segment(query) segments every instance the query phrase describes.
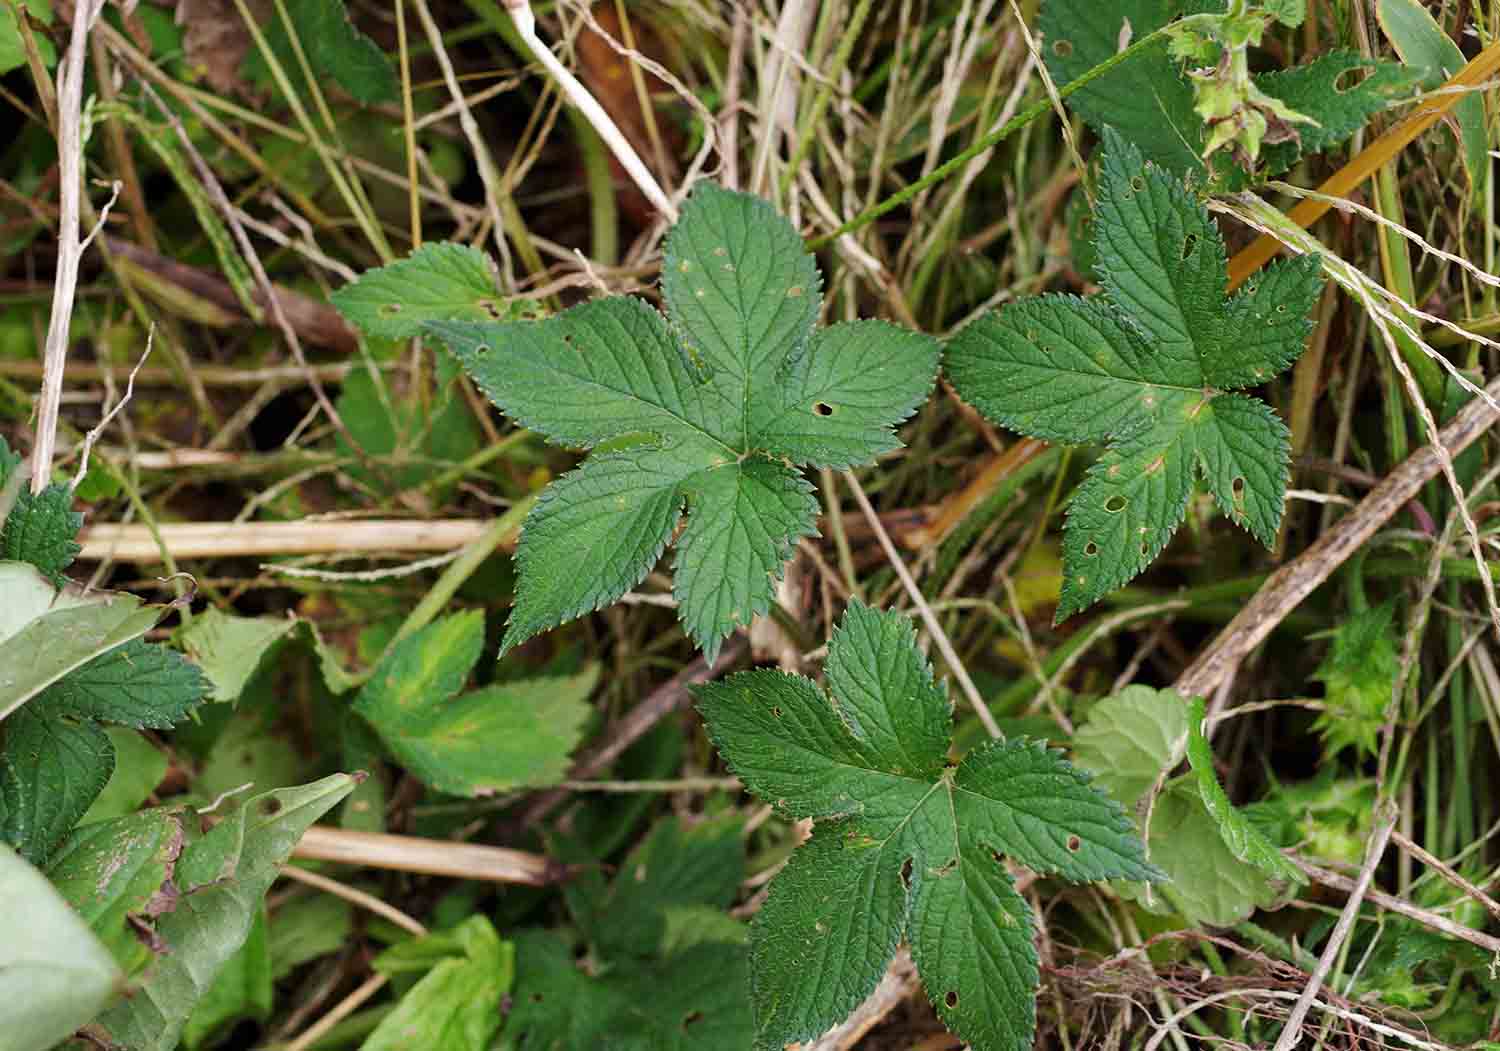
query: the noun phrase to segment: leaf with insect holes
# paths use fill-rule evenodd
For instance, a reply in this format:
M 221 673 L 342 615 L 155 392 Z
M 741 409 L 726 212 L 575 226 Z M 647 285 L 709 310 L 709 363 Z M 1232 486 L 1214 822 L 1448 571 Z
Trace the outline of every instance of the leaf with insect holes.
M 1146 161 L 1135 146 L 1107 128 L 1093 231 L 1103 297 L 1047 295 L 1022 299 L 965 327 L 948 343 L 946 369 L 960 395 L 998 424 L 1047 441 L 1104 444 L 1108 447 L 1071 498 L 1064 536 L 1064 576 L 1057 616 L 1059 622 L 1134 577 L 1160 553 L 1184 517 L 1196 475 L 1203 478 L 1219 509 L 1269 547 L 1280 525 L 1290 457 L 1287 430 L 1267 404 L 1229 390 L 1260 384 L 1288 368 L 1303 349 L 1312 324 L 1307 317 L 1323 286 L 1317 258 L 1305 256 L 1273 265 L 1228 299 L 1224 242 L 1205 209 L 1174 176 Z
M 596 450 L 589 460 L 548 487 L 525 523 L 516 556 L 520 580 L 502 653 L 541 631 L 610 604 L 645 578 L 687 513 L 687 524 L 678 540 L 675 591 L 683 627 L 711 659 L 729 632 L 768 609 L 782 568 L 798 538 L 814 534 L 817 505 L 797 466 L 853 467 L 900 447 L 894 429 L 927 395 L 935 376 L 939 349 L 932 338 L 873 320 L 818 328 L 820 276 L 796 231 L 763 200 L 700 182 L 666 241 L 662 283 L 668 318 L 637 298 L 598 299 L 539 322 L 430 322 L 425 330 L 440 336 L 487 396 L 519 423 L 563 445 Z
M 349 322 L 373 337 L 402 341 L 421 334 L 423 323 L 440 320 L 498 321 L 512 317 L 512 309 L 497 287 L 487 255 L 471 246 L 439 241 L 418 247 L 409 257 L 363 273 L 356 280 L 331 293 L 330 301 Z
M 951 705 L 919 650 L 908 619 L 851 604 L 828 646 L 827 675 L 831 697 L 805 678 L 765 669 L 746 672 L 695 689 L 711 739 L 747 787 L 790 819 L 815 818 L 814 832 L 771 883 L 769 897 L 751 925 L 751 989 L 759 1050 L 814 1038 L 842 1019 L 874 989 L 902 938 L 909 942 L 919 974 L 944 1024 L 979 1051 L 1021 1051 L 1032 1046 L 1038 971 L 1030 911 L 1000 860 L 1005 855 L 1038 872 L 1073 880 L 1158 879 L 1120 806 L 1091 784 L 1089 776 L 1040 743 L 1021 740 L 987 742 L 950 767 Z

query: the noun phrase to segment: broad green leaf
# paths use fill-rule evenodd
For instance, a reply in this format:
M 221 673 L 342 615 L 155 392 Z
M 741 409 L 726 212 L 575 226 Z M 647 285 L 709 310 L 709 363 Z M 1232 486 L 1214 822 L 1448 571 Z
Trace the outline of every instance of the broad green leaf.
M 198 667 L 167 647 L 135 639 L 88 662 L 49 687 L 32 701 L 33 708 L 49 717 L 62 715 L 137 728 L 169 729 L 203 700 L 209 684 Z
M 176 905 L 176 892 L 171 880 L 184 839 L 181 818 L 161 808 L 82 826 L 77 829 L 47 865 L 47 874 L 61 894 L 84 918 L 127 975 L 138 973 L 154 958 L 142 931 L 149 931 L 156 918 Z
M 443 938 L 455 940 L 463 954 L 442 959 L 402 996 L 394 1011 L 385 1016 L 361 1046 L 361 1051 L 406 1051 L 413 1048 L 429 1048 L 444 1051 L 486 1051 L 502 1022 L 501 1001 L 510 991 L 515 975 L 515 952 L 513 944 L 501 941 L 487 917 L 473 916 Z M 378 958 L 375 967 L 382 969 Z
M 1203 731 L 1205 708 L 1203 698 L 1194 698 L 1189 723 L 1188 759 L 1196 776 L 1201 799 L 1217 825 L 1225 843 L 1237 858 L 1260 869 L 1270 877 L 1294 884 L 1306 883 L 1306 878 L 1259 829 L 1254 826 L 1229 800 L 1218 780 L 1212 750 Z
M 377 44 L 353 25 L 343 0 L 286 0 L 286 10 L 309 65 L 316 76 L 329 78 L 357 101 L 367 105 L 395 101 L 398 96 L 399 82 L 390 59 Z M 300 67 L 285 25 L 279 16 L 273 15 L 266 28 L 267 41 L 295 83 L 301 85 Z
M 121 817 L 136 812 L 161 783 L 168 770 L 168 756 L 141 733 L 124 727 L 106 727 L 105 731 L 116 756 L 114 768 L 106 785 L 79 821 L 80 825 Z
M 44 689 L 97 656 L 147 633 L 166 611 L 166 607 L 146 606 L 132 594 L 98 591 L 87 592 L 71 583 L 56 591 L 35 567 L 20 562 L 0 562 L 0 591 L 7 599 L 0 614 L 0 721 L 5 719 Z
M 263 902 L 258 909 L 245 941 L 223 966 L 198 1001 L 183 1028 L 181 1036 L 182 1044 L 191 1051 L 210 1043 L 217 1036 L 222 1036 L 231 1024 L 243 1019 L 265 1020 L 271 1013 L 274 995 L 267 919 Z
M 0 727 L 0 842 L 9 845 L 34 864 L 45 864 L 105 787 L 116 761 L 107 735 L 93 722 L 43 716 L 27 708 L 13 714 Z
M 1399 674 L 1399 661 L 1391 629 L 1395 605 L 1390 602 L 1353 614 L 1330 633 L 1333 639 L 1329 651 L 1311 677 L 1325 684 L 1325 706 L 1313 724 L 1323 737 L 1324 756 L 1331 760 L 1347 747 L 1354 746 L 1362 758 L 1376 755 L 1379 737 Z
M 83 515 L 72 510 L 72 493 L 66 485 L 52 485 L 36 495 L 23 488 L 0 531 L 0 559 L 30 563 L 35 566 L 56 586 L 61 587 L 64 582 L 63 572 L 73 561 L 81 549 L 75 539 L 83 521 Z
M 473 247 L 447 242 L 421 245 L 407 258 L 361 274 L 359 278 L 332 293 L 330 300 L 349 322 L 375 338 L 403 341 L 421 335 L 423 323 L 434 321 L 500 321 L 512 317 L 512 309 L 497 288 L 487 255 Z
M 349 902 L 330 894 L 319 894 L 302 897 L 283 903 L 276 910 L 269 929 L 270 951 L 275 981 L 284 978 L 301 965 L 326 955 L 339 952 L 352 935 L 354 928 L 353 908 Z
M 192 784 L 194 796 L 200 805 L 209 805 L 219 801 L 218 811 L 232 811 L 245 804 L 252 795 L 302 783 L 309 774 L 309 764 L 285 735 L 272 732 L 258 713 L 242 708 L 233 715 L 208 751 Z
M 1174 173 L 1220 180 L 1233 188 L 1246 180 L 1225 153 L 1216 154 L 1211 174 L 1201 158 L 1208 139 L 1203 120 L 1194 110 L 1195 97 L 1182 61 L 1172 58 L 1165 40 L 1107 72 L 1070 96 L 1066 103 L 1099 132 L 1110 125 L 1135 144 L 1148 159 Z M 1288 169 L 1300 156 L 1323 151 L 1346 140 L 1370 118 L 1407 92 L 1412 80 L 1391 63 L 1368 61 L 1349 51 L 1331 51 L 1307 66 L 1254 76 L 1254 86 L 1317 123 L 1294 125 L 1300 139 L 1267 147 L 1261 157 L 1261 173 L 1274 174 Z M 1044 37 L 1043 55 L 1054 79 L 1061 85 L 1080 76 L 1115 55 L 1122 46 L 1141 39 L 1182 15 L 1225 12 L 1224 0 L 1044 0 L 1039 25 Z M 1344 72 L 1353 68 L 1371 72 L 1362 80 Z
M 1278 895 L 1260 869 L 1237 858 L 1224 841 L 1217 824 L 1208 811 L 1192 777 L 1170 781 L 1152 808 L 1148 847 L 1151 860 L 1167 874 L 1167 881 L 1141 892 L 1142 902 L 1159 910 L 1180 913 L 1189 924 L 1220 927 L 1231 926 L 1249 917 L 1256 908 L 1276 904 Z
M 353 708 L 375 728 L 395 759 L 426 784 L 449 794 L 470 796 L 554 784 L 566 774 L 570 751 L 576 746 L 591 710 L 586 701 L 598 680 L 598 667 L 590 665 L 577 676 L 513 680 L 457 695 L 483 641 L 483 615 L 476 612 L 449 617 L 400 642 L 356 700 Z M 428 687 L 419 693 L 408 686 L 412 678 Z M 439 669 L 452 666 L 456 674 L 443 676 Z
M 1465 66 L 1467 60 L 1459 47 L 1438 24 L 1428 9 L 1416 0 L 1377 0 L 1376 16 L 1384 32 L 1405 64 L 1421 77 L 1420 86 L 1425 89 L 1436 89 Z M 1478 200 L 1485 191 L 1490 172 L 1489 145 L 1484 100 L 1480 93 L 1472 93 L 1458 100 L 1450 111 L 1460 141 L 1463 164 L 1470 183 L 1471 200 Z
M 1196 476 L 1202 476 L 1219 509 L 1269 547 L 1273 544 L 1282 515 L 1289 460 L 1288 431 L 1267 405 L 1229 390 L 1259 384 L 1286 370 L 1301 352 L 1312 326 L 1307 317 L 1322 287 L 1318 259 L 1305 256 L 1274 265 L 1228 300 L 1224 243 L 1206 210 L 1174 176 L 1144 160 L 1136 147 L 1107 128 L 1094 229 L 1098 274 L 1106 294 L 1089 300 L 1055 294 L 1023 299 L 964 327 L 949 343 L 945 367 L 960 394 L 996 423 L 1048 441 L 1108 444 L 1071 499 L 1064 535 L 1064 578 L 1056 618 L 1059 622 L 1132 579 L 1160 553 L 1184 517 Z
M 1178 764 L 1185 754 L 1188 731 L 1188 706 L 1174 691 L 1131 685 L 1115 695 L 1097 702 L 1089 711 L 1087 721 L 1073 734 L 1074 762 L 1094 773 L 1095 783 L 1128 808 L 1133 808 L 1158 778 Z
M 0 3 L 0 76 L 25 65 L 27 60 L 19 29 L 15 20 L 16 12 L 9 3 Z M 18 7 L 43 23 L 50 24 L 53 19 L 52 5 L 47 0 L 19 0 Z M 34 36 L 40 54 L 47 68 L 52 68 L 56 62 L 56 48 L 45 34 L 35 32 Z
M 662 281 L 667 319 L 640 300 L 621 297 L 592 301 L 543 321 L 509 323 L 431 322 L 425 328 L 440 337 L 488 397 L 519 423 L 565 445 L 599 451 L 547 489 L 525 523 L 516 558 L 521 582 L 501 652 L 544 630 L 614 602 L 650 572 L 687 511 L 687 524 L 678 542 L 675 589 L 685 630 L 711 658 L 729 632 L 767 610 L 791 545 L 814 530 L 817 506 L 795 466 L 850 467 L 900 447 L 893 429 L 927 396 L 939 357 L 932 339 L 878 322 L 854 322 L 819 330 L 820 278 L 796 231 L 763 200 L 700 182 L 667 239 Z
M 221 702 L 235 701 L 267 655 L 296 627 L 298 622 L 289 618 L 243 617 L 226 614 L 213 606 L 194 617 L 191 624 L 180 633 L 179 640 L 183 648 L 197 663 L 212 685 L 212 699 Z
M 1058 754 L 1026 740 L 989 742 L 970 751 L 956 768 L 946 762 L 949 702 L 935 684 L 907 619 L 853 604 L 829 644 L 831 699 L 806 678 L 756 670 L 696 689 L 711 738 L 749 789 L 789 818 L 815 818 L 814 833 L 772 882 L 768 899 L 752 925 L 751 966 L 758 1049 L 815 1037 L 844 1017 L 874 988 L 901 940 L 906 938 L 929 996 L 945 1024 L 979 1051 L 1031 1047 L 1037 967 L 1029 908 L 1016 892 L 1000 857 L 1074 881 L 1157 878 L 1122 809 Z
M 97 1023 L 105 1036 L 135 1051 L 172 1051 L 193 1008 L 223 966 L 243 945 L 266 892 L 304 830 L 349 793 L 355 783 L 349 775 L 337 774 L 305 786 L 268 792 L 252 799 L 182 851 L 174 879 L 181 896 L 175 909 L 158 920 L 157 933 L 170 949 L 147 974 L 135 994 L 100 1016 Z
M 5 937 L 0 939 L 0 1029 L 6 1051 L 46 1051 L 92 1020 L 115 994 L 123 978 L 107 950 L 40 871 L 0 843 L 0 916 L 5 917 Z

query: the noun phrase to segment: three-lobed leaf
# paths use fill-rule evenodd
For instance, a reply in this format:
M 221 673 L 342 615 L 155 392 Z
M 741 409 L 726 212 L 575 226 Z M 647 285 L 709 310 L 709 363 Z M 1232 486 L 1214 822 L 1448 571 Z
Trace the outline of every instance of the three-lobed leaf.
M 1000 860 L 1004 855 L 1037 871 L 1077 881 L 1113 878 L 1156 879 L 1121 807 L 1090 784 L 1088 776 L 1040 744 L 1023 741 L 992 742 L 973 749 L 956 768 L 947 764 L 952 711 L 904 618 L 852 604 L 829 644 L 828 675 L 831 697 L 805 678 L 759 669 L 696 690 L 711 739 L 748 788 L 789 818 L 815 818 L 815 831 L 776 878 L 752 926 L 751 976 L 759 1049 L 815 1037 L 843 1018 L 872 990 L 905 937 L 934 1006 L 950 1028 L 980 1051 L 1029 1048 L 1033 1034 L 1037 965 L 1030 912 Z
M 686 631 L 711 658 L 729 632 L 768 609 L 782 568 L 798 538 L 814 533 L 817 504 L 796 466 L 851 467 L 900 447 L 893 428 L 925 398 L 937 371 L 938 345 L 929 337 L 870 320 L 818 329 L 820 275 L 794 229 L 763 200 L 703 183 L 695 189 L 666 243 L 662 282 L 667 318 L 639 299 L 598 299 L 542 321 L 502 323 L 434 321 L 424 328 L 441 338 L 488 397 L 518 422 L 563 445 L 596 450 L 588 460 L 548 488 L 526 521 L 516 556 L 520 581 L 502 652 L 541 631 L 614 602 L 645 578 L 687 514 L 677 548 L 674 592 Z
M 1107 128 L 1093 229 L 1103 298 L 1046 295 L 1021 300 L 966 326 L 947 345 L 946 370 L 960 394 L 996 423 L 1048 441 L 1108 444 L 1071 499 L 1064 536 L 1064 576 L 1057 619 L 1061 621 L 1134 577 L 1159 554 L 1185 515 L 1195 478 L 1201 475 L 1220 510 L 1270 547 L 1281 522 L 1289 459 L 1288 431 L 1268 405 L 1232 390 L 1263 383 L 1293 364 L 1312 326 L 1307 316 L 1322 287 L 1317 260 L 1306 256 L 1275 264 L 1242 290 L 1228 298 L 1224 244 L 1206 210 L 1175 177 L 1145 159 L 1135 146 Z

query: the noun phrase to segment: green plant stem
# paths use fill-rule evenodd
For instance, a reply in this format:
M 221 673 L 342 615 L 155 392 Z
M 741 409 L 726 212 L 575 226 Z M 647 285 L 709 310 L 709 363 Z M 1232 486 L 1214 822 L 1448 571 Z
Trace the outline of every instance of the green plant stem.
M 864 227 L 960 170 L 972 159 L 1002 142 L 1015 132 L 1040 117 L 1052 111 L 1052 98 L 1044 98 L 1026 109 L 1000 128 L 976 141 L 958 155 L 936 168 L 930 173 L 850 220 L 832 232 L 810 241 L 808 247 L 814 250 L 824 247 L 839 237 Z M 1153 32 L 1102 62 L 1059 89 L 1056 97 L 1064 99 L 1119 65 L 1165 40 L 1169 34 L 1196 24 L 1207 25 L 1219 15 L 1192 15 L 1168 24 Z

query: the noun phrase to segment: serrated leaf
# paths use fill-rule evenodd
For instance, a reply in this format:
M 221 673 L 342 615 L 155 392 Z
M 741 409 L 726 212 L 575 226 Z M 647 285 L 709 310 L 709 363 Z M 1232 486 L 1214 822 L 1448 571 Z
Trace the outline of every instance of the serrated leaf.
M 1194 110 L 1194 95 L 1181 61 L 1173 58 L 1165 40 L 1108 71 L 1070 96 L 1066 103 L 1099 132 L 1110 125 L 1136 144 L 1148 159 L 1177 174 L 1216 179 L 1233 189 L 1247 180 L 1224 153 L 1215 154 L 1211 173 L 1202 158 L 1207 139 L 1204 121 Z M 1268 146 L 1261 156 L 1260 173 L 1273 175 L 1290 167 L 1299 157 L 1337 146 L 1405 92 L 1411 82 L 1393 63 L 1370 61 L 1350 51 L 1331 51 L 1304 67 L 1253 76 L 1254 86 L 1317 123 L 1295 125 L 1301 140 Z M 1073 80 L 1114 56 L 1123 45 L 1141 39 L 1181 16 L 1225 11 L 1222 0 L 1044 0 L 1039 23 L 1045 42 L 1043 56 L 1058 85 Z M 1350 87 L 1346 81 L 1345 69 L 1369 69 L 1372 75 Z
M 566 774 L 568 753 L 577 745 L 590 710 L 586 702 L 598 679 L 598 668 L 591 664 L 576 676 L 514 680 L 458 695 L 483 643 L 483 615 L 474 611 L 443 618 L 399 643 L 357 697 L 353 708 L 375 728 L 394 757 L 423 782 L 440 791 L 468 796 L 553 784 Z
M 1270 547 L 1282 516 L 1289 457 L 1288 431 L 1267 405 L 1229 390 L 1261 383 L 1286 369 L 1300 353 L 1311 329 L 1308 314 L 1323 286 L 1317 260 L 1305 256 L 1275 265 L 1228 300 L 1224 244 L 1206 210 L 1175 177 L 1144 160 L 1136 147 L 1107 128 L 1094 232 L 1103 297 L 1039 296 L 1019 301 L 966 326 L 947 345 L 946 369 L 960 395 L 1000 425 L 1049 441 L 1108 444 L 1071 499 L 1064 535 L 1064 576 L 1056 618 L 1059 622 L 1134 577 L 1160 553 L 1184 516 L 1196 475 L 1203 478 L 1221 511 Z
M 462 952 L 441 959 L 403 995 L 393 1011 L 384 1017 L 361 1046 L 361 1051 L 405 1051 L 412 1048 L 429 1048 L 444 1051 L 486 1051 L 502 1020 L 501 1003 L 513 984 L 515 973 L 515 953 L 513 943 L 501 941 L 487 917 L 473 916 L 454 930 L 435 936 Z M 381 969 L 379 958 L 374 966 Z
M 473 247 L 447 242 L 423 244 L 405 259 L 366 272 L 330 295 L 330 301 L 349 322 L 373 337 L 392 340 L 406 340 L 421 334 L 423 324 L 432 321 L 497 321 L 509 318 L 513 312 L 496 285 L 487 256 Z
M 122 977 L 109 953 L 46 878 L 11 849 L 0 843 L 0 916 L 6 917 L 6 936 L 0 940 L 0 1034 L 4 1034 L 6 1051 L 46 1051 L 90 1021 L 116 993 Z
M 1260 869 L 1270 877 L 1294 884 L 1307 883 L 1307 877 L 1282 854 L 1280 850 L 1231 803 L 1218 780 L 1212 750 L 1203 731 L 1205 705 L 1202 698 L 1193 698 L 1189 724 L 1188 759 L 1196 776 L 1200 795 L 1206 808 L 1215 821 L 1225 843 L 1237 858 Z
M 936 687 L 906 618 L 852 604 L 829 644 L 831 699 L 807 679 L 770 671 L 750 671 L 695 689 L 711 738 L 749 789 L 789 818 L 815 818 L 814 833 L 772 882 L 768 899 L 752 925 L 751 971 L 758 1049 L 811 1039 L 839 1021 L 873 989 L 904 936 L 936 1010 L 950 1029 L 981 1051 L 1031 1047 L 1037 965 L 1029 911 L 999 859 L 1005 854 L 1036 871 L 1078 881 L 1113 878 L 1156 879 L 1122 809 L 1058 754 L 1026 740 L 988 743 L 970 751 L 956 768 L 946 766 L 947 736 L 933 732 L 951 718 L 946 694 Z
M 308 63 L 315 75 L 330 78 L 358 102 L 368 105 L 395 101 L 398 96 L 399 82 L 390 59 L 377 44 L 353 25 L 343 0 L 286 0 L 286 10 Z M 300 66 L 285 25 L 279 16 L 273 15 L 266 27 L 267 43 L 297 85 L 301 85 Z M 257 53 L 252 59 L 258 69 L 262 60 Z
M 1330 650 L 1311 677 L 1325 684 L 1325 706 L 1313 725 L 1322 734 L 1325 757 L 1332 759 L 1347 747 L 1354 746 L 1362 756 L 1374 756 L 1378 749 L 1378 739 L 1399 673 L 1399 661 L 1391 631 L 1395 603 L 1391 602 L 1355 613 L 1333 630 Z
M 142 729 L 169 729 L 203 701 L 209 684 L 198 667 L 167 647 L 135 639 L 86 663 L 46 689 L 30 703 L 35 710 L 50 717 L 62 715 Z
M 30 563 L 35 566 L 56 586 L 61 587 L 64 582 L 63 572 L 73 561 L 81 550 L 75 539 L 83 521 L 83 515 L 72 510 L 72 493 L 66 485 L 51 485 L 38 494 L 22 489 L 0 532 L 0 559 Z
M 592 449 L 612 443 L 547 489 L 525 523 L 516 557 L 521 583 L 501 652 L 543 630 L 612 603 L 646 576 L 671 538 L 686 507 L 687 525 L 678 544 L 675 590 L 684 627 L 711 659 L 728 633 L 768 609 L 785 559 L 799 537 L 812 534 L 817 507 L 800 475 L 790 465 L 848 467 L 898 447 L 893 428 L 926 396 L 936 372 L 937 347 L 930 338 L 876 322 L 855 322 L 818 330 L 820 275 L 794 229 L 759 199 L 700 182 L 667 240 L 662 282 L 668 320 L 639 299 L 596 299 L 543 321 L 502 324 L 429 323 L 488 397 L 519 423 L 561 444 Z
M 116 762 L 108 737 L 94 722 L 46 717 L 27 708 L 13 714 L 0 727 L 0 842 L 6 843 L 35 865 L 45 864 L 104 788 Z
M 1189 707 L 1175 691 L 1132 685 L 1097 703 L 1089 710 L 1087 721 L 1076 730 L 1073 738 L 1075 762 L 1094 773 L 1095 783 L 1128 808 L 1132 808 L 1163 773 L 1176 766 L 1186 753 Z
M 348 794 L 355 781 L 347 775 L 337 774 L 307 785 L 265 793 L 253 798 L 181 852 L 174 877 L 181 896 L 175 909 L 158 920 L 157 933 L 171 950 L 157 961 L 133 996 L 111 1008 L 96 1020 L 104 1036 L 135 1051 L 169 1051 L 174 1048 L 189 1014 L 222 967 L 244 942 L 267 890 L 306 828 Z
M 235 702 L 263 660 L 299 625 L 291 618 L 241 617 L 228 614 L 209 606 L 178 634 L 181 645 L 199 666 L 212 685 L 211 699 L 220 702 Z
M 4 720 L 43 690 L 91 660 L 148 632 L 166 612 L 167 607 L 147 606 L 134 596 L 118 592 L 89 591 L 72 584 L 56 590 L 38 569 L 24 562 L 0 562 L 0 592 L 8 600 L 0 605 L 0 720 Z
M 154 957 L 136 924 L 147 929 L 157 916 L 175 906 L 175 890 L 170 882 L 184 840 L 181 819 L 165 810 L 155 809 L 83 826 L 76 830 L 48 863 L 47 874 L 62 895 L 89 924 L 126 974 L 136 974 Z

